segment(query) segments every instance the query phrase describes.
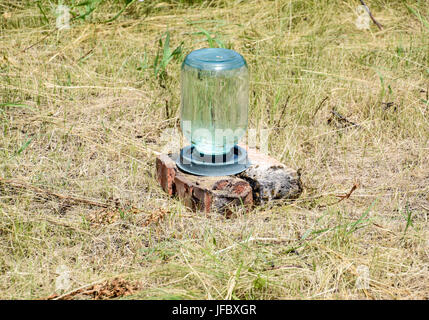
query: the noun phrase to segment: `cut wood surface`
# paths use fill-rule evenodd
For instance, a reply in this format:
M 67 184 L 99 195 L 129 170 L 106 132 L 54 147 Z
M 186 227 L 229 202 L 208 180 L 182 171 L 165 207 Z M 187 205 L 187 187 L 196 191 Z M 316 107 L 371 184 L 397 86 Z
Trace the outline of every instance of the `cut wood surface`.
M 261 153 L 254 149 L 248 149 L 248 155 L 252 165 L 245 171 L 239 174 L 239 176 L 249 182 L 252 188 L 255 203 L 261 203 L 275 199 L 295 199 L 302 193 L 302 185 L 300 175 L 296 170 L 289 168 L 277 160 L 267 155 Z
M 205 212 L 215 211 L 223 213 L 231 212 L 232 207 L 244 206 L 248 208 L 254 204 L 259 204 L 272 199 L 293 199 L 298 197 L 302 191 L 301 183 L 299 174 L 273 158 L 263 154 L 254 149 L 248 149 L 251 166 L 245 171 L 236 176 L 227 176 L 215 177 L 197 176 L 185 173 L 178 169 L 175 162 L 177 155 L 169 155 L 163 154 L 158 156 L 156 162 L 158 180 L 163 190 L 171 196 L 175 195 L 182 199 L 187 206 L 195 210 L 201 210 Z

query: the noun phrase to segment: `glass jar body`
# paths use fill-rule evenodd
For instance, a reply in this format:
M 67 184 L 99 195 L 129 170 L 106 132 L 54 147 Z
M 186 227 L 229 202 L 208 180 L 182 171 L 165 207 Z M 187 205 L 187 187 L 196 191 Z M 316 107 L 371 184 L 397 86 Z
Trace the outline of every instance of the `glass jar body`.
M 246 64 L 239 68 L 223 70 L 203 70 L 183 64 L 181 72 L 181 125 L 182 131 L 187 140 L 201 153 L 215 155 L 228 153 L 239 141 L 245 135 L 248 121 L 248 106 L 249 72 Z

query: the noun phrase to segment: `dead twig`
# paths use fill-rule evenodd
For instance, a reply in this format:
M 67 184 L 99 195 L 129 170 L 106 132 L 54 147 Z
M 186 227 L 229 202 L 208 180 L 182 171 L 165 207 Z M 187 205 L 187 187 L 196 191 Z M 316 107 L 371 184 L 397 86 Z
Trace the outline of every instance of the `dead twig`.
M 169 100 L 167 99 L 165 99 L 165 107 L 166 115 L 166 119 L 169 119 L 170 118 L 169 105 Z
M 10 179 L 4 179 L 0 177 L 0 184 L 8 185 L 14 188 L 31 190 L 37 194 L 43 196 L 50 198 L 51 197 L 74 203 L 83 203 L 88 205 L 107 208 L 111 206 L 107 203 L 101 202 L 94 200 L 84 198 L 73 195 L 65 195 L 48 190 L 37 187 L 18 180 Z
M 95 48 L 91 49 L 86 53 L 78 59 L 75 61 L 79 62 L 89 56 L 94 50 L 94 49 Z
M 141 283 L 137 282 L 133 283 L 117 277 L 115 279 L 109 280 L 105 278 L 72 290 L 61 295 L 55 293 L 47 297 L 41 298 L 37 300 L 72 300 L 75 296 L 80 295 L 90 296 L 94 300 L 98 300 L 111 299 L 120 297 L 132 294 L 141 289 Z
M 278 128 L 279 128 L 281 120 L 282 120 L 284 114 L 290 98 L 290 96 L 288 96 L 282 110 L 282 112 L 277 122 L 275 127 Z
M 382 102 L 382 104 L 384 111 L 386 111 L 393 106 L 393 110 L 396 111 L 397 111 L 397 107 L 394 102 Z
M 43 41 L 47 38 L 52 34 L 54 33 L 55 29 L 50 31 L 47 34 L 39 40 L 27 47 L 22 50 L 22 52 L 25 52 L 33 47 L 37 45 Z
M 337 204 L 344 200 L 349 199 L 353 192 L 359 187 L 359 183 L 357 181 L 352 187 L 349 192 L 343 195 L 336 195 L 336 197 L 340 198 L 339 200 L 328 204 L 319 206 L 319 208 L 323 208 Z
M 352 193 L 358 188 L 359 184 L 357 183 L 355 183 L 352 187 L 350 191 L 346 194 L 344 195 L 338 195 L 336 196 L 340 198 L 339 202 L 340 201 L 345 200 L 345 199 L 349 199 Z
M 329 98 L 327 95 L 319 104 L 315 111 L 313 115 L 313 119 L 314 119 L 316 115 L 322 106 Z
M 358 124 L 349 120 L 345 117 L 339 113 L 334 109 L 332 109 L 331 112 L 332 116 L 328 119 L 328 124 L 331 124 L 334 119 L 335 119 L 340 123 L 342 124 L 344 128 L 349 127 L 360 127 Z
M 47 297 L 43 297 L 38 299 L 39 300 L 61 300 L 67 297 L 71 297 L 78 294 L 78 293 L 83 291 L 83 290 L 91 287 L 106 280 L 106 278 L 103 278 L 92 283 L 83 285 L 83 286 L 77 288 L 67 292 L 61 295 L 55 293 Z

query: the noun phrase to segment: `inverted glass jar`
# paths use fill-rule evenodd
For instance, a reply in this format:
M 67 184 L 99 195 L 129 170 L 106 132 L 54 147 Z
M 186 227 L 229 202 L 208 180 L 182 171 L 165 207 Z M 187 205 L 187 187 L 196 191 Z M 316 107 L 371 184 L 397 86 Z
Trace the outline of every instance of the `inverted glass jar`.
M 248 121 L 248 104 L 249 74 L 246 62 L 242 56 L 234 51 L 221 48 L 207 48 L 193 51 L 185 59 L 182 65 L 181 78 L 181 126 L 183 134 L 200 153 L 210 155 L 226 154 L 234 147 L 245 134 Z

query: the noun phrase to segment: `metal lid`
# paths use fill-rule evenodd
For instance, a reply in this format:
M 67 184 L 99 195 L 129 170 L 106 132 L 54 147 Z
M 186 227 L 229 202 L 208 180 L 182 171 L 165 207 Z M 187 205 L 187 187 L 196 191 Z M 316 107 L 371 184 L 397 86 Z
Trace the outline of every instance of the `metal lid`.
M 205 48 L 193 51 L 187 55 L 183 63 L 185 65 L 202 70 L 215 71 L 229 70 L 239 68 L 247 64 L 242 55 L 232 50 L 221 48 Z

